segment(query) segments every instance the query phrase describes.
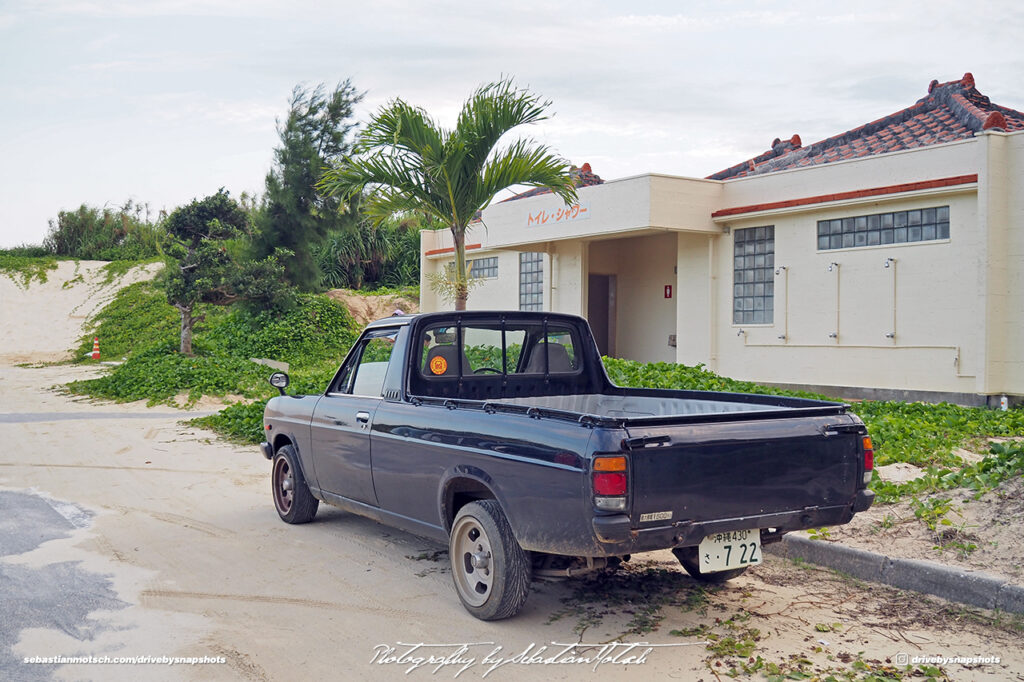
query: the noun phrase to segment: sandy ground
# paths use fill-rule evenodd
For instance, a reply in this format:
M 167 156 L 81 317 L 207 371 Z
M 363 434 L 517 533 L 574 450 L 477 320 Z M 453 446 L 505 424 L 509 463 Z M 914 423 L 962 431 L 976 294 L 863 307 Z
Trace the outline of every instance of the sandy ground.
M 948 509 L 942 517 L 948 524 L 933 520 L 934 530 L 916 515 L 914 506 L 909 500 L 891 505 L 878 505 L 857 516 L 850 524 L 828 530 L 828 537 L 821 540 L 860 548 L 894 557 L 925 560 L 954 565 L 969 571 L 978 571 L 1006 579 L 1018 585 L 1024 585 L 1024 536 L 1020 533 L 1024 525 L 1024 479 L 1016 479 L 978 497 L 974 490 L 956 489 L 920 497 L 921 501 L 931 500 Z
M 358 323 L 364 325 L 375 320 L 390 316 L 398 309 L 406 313 L 419 312 L 418 301 L 403 297 L 387 295 L 379 296 L 367 296 L 350 289 L 336 289 L 326 292 L 329 297 L 344 304 Z
M 520 680 L 720 679 L 732 668 L 770 664 L 811 673 L 850 671 L 861 659 L 868 668 L 883 671 L 904 662 L 904 656 L 995 656 L 999 663 L 941 665 L 949 679 L 1024 680 L 1021 621 L 842 578 L 835 574 L 774 559 L 723 588 L 704 589 L 685 576 L 667 551 L 638 557 L 614 575 L 591 581 L 537 582 L 523 613 L 508 622 L 484 623 L 469 616 L 457 602 L 442 546 L 324 506 L 309 526 L 287 526 L 276 517 L 269 491 L 269 465 L 253 447 L 238 447 L 215 441 L 212 434 L 179 424 L 184 415 L 168 408 L 75 401 L 48 388 L 99 371 L 93 366 L 15 367 L 13 357 L 35 359 L 71 346 L 80 333 L 62 318 L 78 306 L 74 288 L 42 294 L 28 306 L 0 289 L 5 338 L 42 338 L 40 349 L 16 344 L 0 364 L 0 493 L 13 500 L 42 495 L 70 521 L 66 534 L 36 538 L 36 549 L 0 551 L 0 575 L 37 575 L 60 568 L 68 578 L 57 583 L 68 594 L 52 600 L 53 621 L 29 626 L 3 618 L 12 606 L 47 597 L 30 580 L 0 585 L 0 635 L 6 629 L 11 650 L 0 650 L 0 679 L 123 680 L 451 679 L 465 667 L 459 678 Z M 23 657 L 60 655 L 213 657 L 225 662 L 206 665 L 93 665 L 35 666 L 22 663 Z M 647 642 L 657 645 L 640 662 L 622 663 L 647 649 L 604 651 L 624 656 L 604 665 L 508 661 L 516 654 L 546 646 L 541 659 L 579 641 L 577 656 L 595 657 L 607 642 Z M 110 596 L 82 622 L 71 621 L 77 586 Z M 463 662 L 410 668 L 423 652 Z M 436 645 L 399 658 L 415 643 Z
M 134 269 L 116 281 L 106 282 L 106 273 L 101 270 L 106 263 L 95 261 L 60 261 L 56 270 L 48 271 L 46 283 L 35 281 L 25 287 L 0 272 L 0 362 L 10 364 L 55 361 L 68 358 L 70 350 L 84 333 L 83 325 L 110 301 L 119 288 L 143 279 L 152 278 L 159 268 L 160 264 L 152 264 Z

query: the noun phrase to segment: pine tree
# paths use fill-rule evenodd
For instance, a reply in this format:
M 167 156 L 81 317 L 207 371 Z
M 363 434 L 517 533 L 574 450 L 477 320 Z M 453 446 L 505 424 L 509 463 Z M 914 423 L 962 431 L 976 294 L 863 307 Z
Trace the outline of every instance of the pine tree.
M 356 228 L 355 207 L 340 212 L 339 198 L 321 196 L 316 189 L 324 169 L 350 152 L 350 134 L 355 126 L 352 109 L 364 97 L 354 89 L 349 80 L 345 80 L 328 93 L 322 83 L 311 91 L 299 85 L 294 88 L 286 121 L 277 125 L 281 145 L 275 149 L 275 165 L 266 177 L 266 191 L 262 205 L 255 215 L 256 231 L 253 243 L 256 257 L 270 256 L 277 249 L 286 249 L 293 254 L 284 261 L 287 280 L 299 288 L 312 291 L 319 284 L 320 275 L 314 255 L 315 248 L 329 233 Z

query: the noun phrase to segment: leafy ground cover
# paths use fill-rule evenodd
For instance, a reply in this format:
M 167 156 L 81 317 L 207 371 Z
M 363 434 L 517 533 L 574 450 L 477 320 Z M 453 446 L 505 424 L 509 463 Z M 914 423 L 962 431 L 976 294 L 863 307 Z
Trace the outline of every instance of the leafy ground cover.
M 125 362 L 99 378 L 72 382 L 66 387 L 72 393 L 120 401 L 147 400 L 151 403 L 174 403 L 177 395 L 188 394 L 187 402 L 195 402 L 199 397 L 239 395 L 262 405 L 274 390 L 265 382 L 270 369 L 251 361 L 252 357 L 290 363 L 296 387 L 328 379 L 358 334 L 358 330 L 345 309 L 324 296 L 308 294 L 298 295 L 294 308 L 280 315 L 239 307 L 228 310 L 213 305 L 204 310 L 207 317 L 196 331 L 193 357 L 178 353 L 179 314 L 168 303 L 158 283 L 142 282 L 123 288 L 93 321 L 93 329 L 82 338 L 76 357 L 83 358 L 91 346 L 93 336 L 101 336 L 105 357 L 126 357 Z M 210 426 L 237 438 L 241 432 L 235 413 L 229 413 L 211 421 Z M 242 403 L 232 406 L 237 414 L 254 415 L 257 408 Z M 261 430 L 258 418 L 247 421 Z
M 40 247 L 16 247 L 11 249 L 0 250 L 0 274 L 8 277 L 17 283 L 22 287 L 26 287 L 31 281 L 47 282 L 47 272 L 57 268 L 57 257 L 50 255 L 45 255 L 45 251 Z

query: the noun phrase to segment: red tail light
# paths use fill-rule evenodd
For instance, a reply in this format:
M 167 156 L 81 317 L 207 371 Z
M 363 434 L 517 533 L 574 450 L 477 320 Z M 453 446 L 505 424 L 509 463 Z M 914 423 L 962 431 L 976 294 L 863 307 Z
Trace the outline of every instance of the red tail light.
M 862 443 L 864 454 L 864 468 L 863 481 L 864 485 L 868 485 L 871 481 L 874 461 L 873 443 L 870 437 L 866 436 L 862 438 Z
M 593 484 L 594 493 L 598 495 L 611 496 L 625 495 L 627 490 L 627 476 L 623 473 L 594 473 Z

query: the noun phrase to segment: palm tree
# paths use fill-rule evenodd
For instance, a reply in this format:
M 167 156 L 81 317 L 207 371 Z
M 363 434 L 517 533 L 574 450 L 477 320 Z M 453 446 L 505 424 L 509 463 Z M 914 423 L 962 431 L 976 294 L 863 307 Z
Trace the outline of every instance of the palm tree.
M 396 98 L 380 109 L 358 138 L 352 155 L 325 172 L 318 186 L 323 192 L 349 199 L 367 192 L 364 205 L 369 215 L 379 220 L 391 216 L 426 214 L 449 226 L 455 244 L 455 310 L 465 310 L 468 292 L 464 238 L 468 224 L 502 190 L 517 185 L 548 188 L 568 204 L 577 199 L 569 164 L 532 140 L 520 139 L 498 150 L 496 146 L 504 134 L 518 126 L 547 119 L 545 111 L 551 103 L 513 85 L 511 78 L 479 87 L 465 103 L 453 131 L 441 127 L 422 110 Z

